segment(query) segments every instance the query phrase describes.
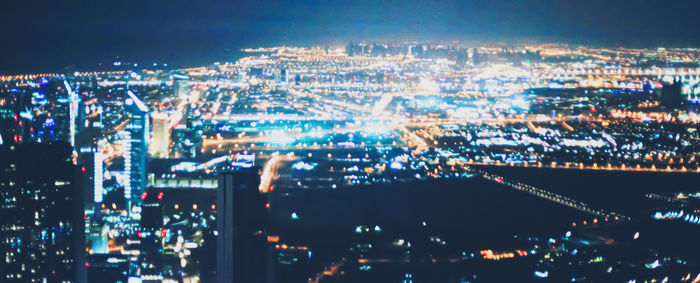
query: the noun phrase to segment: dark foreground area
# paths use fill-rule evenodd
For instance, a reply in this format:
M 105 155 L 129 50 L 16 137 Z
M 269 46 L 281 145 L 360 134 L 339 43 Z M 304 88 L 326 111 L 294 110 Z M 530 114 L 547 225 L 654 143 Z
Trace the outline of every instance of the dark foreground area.
M 700 176 L 693 174 L 632 173 L 514 168 L 485 168 L 491 172 L 589 203 L 593 207 L 623 212 L 632 217 L 631 221 L 614 221 L 601 218 L 488 181 L 478 176 L 461 180 L 433 180 L 391 185 L 345 187 L 332 190 L 301 190 L 280 188 L 272 197 L 273 230 L 287 246 L 306 246 L 312 251 L 304 268 L 279 265 L 278 279 L 284 282 L 321 281 L 342 282 L 490 282 L 507 280 L 524 281 L 547 279 L 554 281 L 627 281 L 633 279 L 662 279 L 666 276 L 679 279 L 698 267 L 698 257 L 687 251 L 700 234 L 700 226 L 673 222 L 661 222 L 652 218 L 654 210 L 671 208 L 667 204 L 644 197 L 648 193 L 672 195 L 677 192 L 690 189 L 690 184 L 698 184 Z M 309 273 L 318 272 L 318 277 L 307 278 Z

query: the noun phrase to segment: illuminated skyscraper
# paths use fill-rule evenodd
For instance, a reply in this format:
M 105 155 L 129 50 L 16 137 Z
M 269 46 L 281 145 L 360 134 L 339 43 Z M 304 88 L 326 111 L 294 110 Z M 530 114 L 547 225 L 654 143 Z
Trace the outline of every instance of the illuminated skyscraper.
M 93 170 L 94 178 L 93 177 L 94 185 L 94 203 L 101 203 L 103 200 L 104 191 L 103 182 L 103 173 L 104 175 L 103 166 L 103 162 L 104 158 L 102 153 L 99 151 L 94 152 L 94 172 Z
M 75 142 L 77 131 L 76 119 L 78 115 L 79 102 L 79 98 L 77 94 L 77 90 L 73 91 L 70 85 L 67 81 L 64 81 L 65 88 L 68 93 L 69 103 L 69 122 L 70 140 L 71 146 L 75 147 Z
M 83 211 L 82 188 L 79 176 L 81 171 L 71 161 L 72 149 L 68 143 L 60 142 L 51 144 L 39 144 L 29 143 L 0 146 L 0 240 L 0 254 L 3 260 L 0 266 L 0 282 L 85 282 L 85 241 Z
M 168 126 L 168 118 L 167 114 L 163 113 L 152 113 L 153 123 L 153 138 L 150 150 L 151 155 L 156 156 L 161 158 L 165 158 L 169 156 L 170 130 Z
M 129 119 L 126 131 L 121 135 L 127 144 L 125 147 L 126 151 L 125 162 L 125 171 L 128 175 L 128 185 L 126 185 L 124 190 L 125 198 L 128 202 L 132 200 L 139 201 L 141 193 L 145 191 L 147 162 L 149 135 L 149 111 L 145 104 L 131 91 L 129 90 L 125 101 Z

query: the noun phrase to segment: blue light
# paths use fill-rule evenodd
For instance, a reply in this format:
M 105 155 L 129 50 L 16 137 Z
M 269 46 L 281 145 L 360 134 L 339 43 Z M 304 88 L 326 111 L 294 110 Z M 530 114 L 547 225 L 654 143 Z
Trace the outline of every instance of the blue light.
M 55 124 L 55 122 L 53 118 L 51 117 L 47 117 L 44 123 L 43 124 L 44 127 L 49 128 L 54 126 Z
M 534 274 L 534 276 L 542 278 L 544 278 L 548 277 L 548 271 L 542 271 L 544 272 L 539 271 L 535 271 Z
M 45 98 L 45 94 L 42 92 L 35 92 L 31 95 L 35 98 L 39 100 L 44 100 Z
M 226 126 L 221 126 L 217 128 L 217 131 L 220 132 L 229 132 L 231 131 L 231 127 L 228 125 L 224 125 Z

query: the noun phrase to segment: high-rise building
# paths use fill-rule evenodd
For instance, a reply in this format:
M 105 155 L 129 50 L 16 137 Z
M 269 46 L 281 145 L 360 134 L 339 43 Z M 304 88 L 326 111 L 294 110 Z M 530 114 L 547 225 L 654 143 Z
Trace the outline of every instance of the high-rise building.
M 15 122 L 15 114 L 11 107 L 8 107 L 8 105 L 0 104 L 0 145 L 7 142 L 11 141 L 14 137 L 16 120 Z M 0 98 L 0 101 L 5 101 L 5 99 Z
M 354 56 L 355 52 L 355 46 L 353 42 L 349 42 L 347 46 L 346 47 L 346 52 L 347 56 Z
M 125 158 L 125 171 L 128 172 L 128 184 L 125 188 L 124 192 L 127 202 L 134 201 L 140 201 L 140 195 L 145 191 L 148 148 L 148 144 L 150 139 L 149 130 L 149 111 L 146 105 L 131 91 L 127 91 L 127 98 L 125 101 L 129 119 L 127 126 L 126 133 L 122 135 L 126 142 L 126 154 L 130 156 Z
M 132 268 L 130 276 L 133 278 L 138 278 L 143 282 L 147 282 L 163 278 L 165 266 L 163 250 L 163 238 L 161 234 L 161 229 L 163 226 L 163 210 L 161 202 L 165 192 L 152 192 L 144 191 L 140 197 L 142 200 L 139 224 L 137 229 L 137 233 L 131 235 L 129 241 L 131 243 L 124 247 L 132 253 L 138 253 L 138 256 L 131 262 L 136 263 L 135 268 Z
M 104 157 L 101 151 L 96 151 L 93 155 L 93 199 L 95 203 L 102 203 L 104 193 L 103 180 L 104 173 L 103 166 Z
M 189 95 L 189 86 L 190 84 L 188 80 L 187 82 L 188 77 L 177 75 L 179 76 L 174 76 L 173 89 L 173 91 L 174 97 L 181 98 L 183 98 Z
M 169 156 L 170 134 L 170 129 L 168 125 L 168 115 L 164 113 L 153 113 L 151 116 L 153 120 L 153 137 L 151 145 L 150 150 L 151 155 L 161 158 L 166 158 Z
M 82 194 L 79 177 L 81 170 L 71 162 L 72 148 L 66 141 L 48 144 L 6 144 L 0 147 L 0 253 L 2 260 L 0 267 L 0 282 L 85 282 L 85 241 Z
M 74 91 L 68 82 L 69 81 L 64 81 L 65 88 L 68 94 L 69 104 L 69 124 L 70 140 L 71 146 L 75 147 L 75 142 L 77 131 L 77 120 L 80 100 L 77 94 L 77 90 Z
M 663 84 L 661 92 L 660 105 L 670 109 L 676 109 L 681 106 L 683 102 L 682 89 L 682 82 L 676 78 L 671 84 Z
M 278 70 L 275 73 L 275 79 L 276 83 L 287 83 L 287 70 L 283 68 Z
M 218 183 L 217 206 L 217 259 L 216 282 L 224 283 L 239 282 L 265 282 L 268 278 L 266 237 L 265 230 L 266 219 L 265 198 L 258 189 L 260 181 L 257 167 L 241 168 L 235 171 L 220 174 Z

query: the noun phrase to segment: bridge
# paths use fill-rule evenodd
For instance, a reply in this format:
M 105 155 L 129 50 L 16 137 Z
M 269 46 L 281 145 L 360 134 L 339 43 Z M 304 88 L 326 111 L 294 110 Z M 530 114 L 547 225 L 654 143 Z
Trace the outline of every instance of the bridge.
M 573 208 L 580 211 L 607 219 L 622 220 L 630 220 L 631 218 L 616 212 L 592 208 L 586 203 L 579 201 L 554 193 L 522 183 L 508 180 L 500 176 L 479 170 L 474 170 L 485 179 L 535 196 L 539 198 L 547 200 L 566 206 Z

